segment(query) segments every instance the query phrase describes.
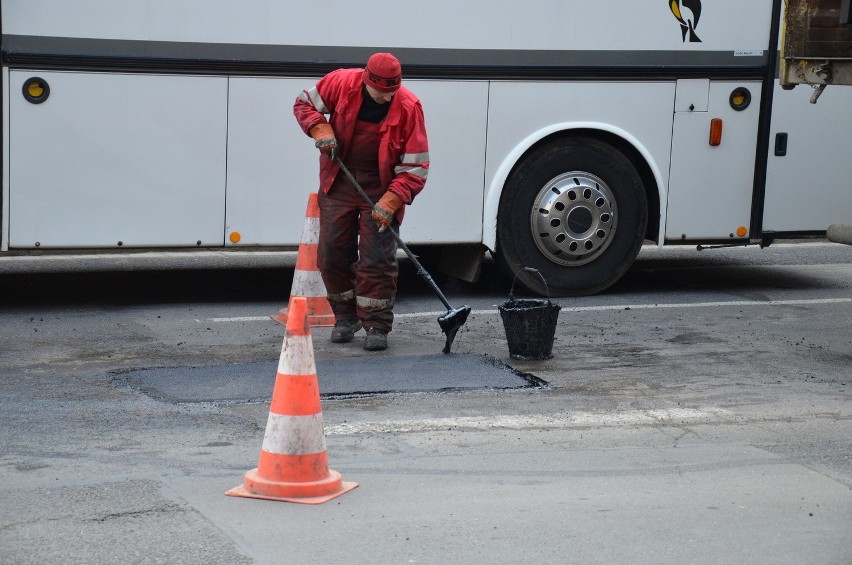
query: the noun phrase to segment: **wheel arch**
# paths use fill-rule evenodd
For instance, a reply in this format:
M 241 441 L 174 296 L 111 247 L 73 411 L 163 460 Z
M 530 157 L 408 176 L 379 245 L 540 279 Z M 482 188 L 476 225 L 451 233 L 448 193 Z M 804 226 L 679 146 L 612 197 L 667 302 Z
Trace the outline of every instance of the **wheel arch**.
M 483 216 L 483 244 L 492 252 L 497 251 L 497 219 L 501 197 L 508 179 L 517 166 L 531 153 L 542 145 L 557 142 L 568 138 L 587 137 L 596 138 L 613 146 L 628 158 L 634 166 L 642 179 L 648 205 L 648 223 L 645 238 L 660 242 L 660 225 L 664 225 L 661 204 L 664 200 L 662 193 L 663 181 L 661 172 L 650 152 L 636 137 L 621 129 L 606 124 L 596 123 L 582 123 L 580 124 L 556 124 L 533 133 L 516 146 L 505 158 L 498 167 L 488 187 L 485 198 Z

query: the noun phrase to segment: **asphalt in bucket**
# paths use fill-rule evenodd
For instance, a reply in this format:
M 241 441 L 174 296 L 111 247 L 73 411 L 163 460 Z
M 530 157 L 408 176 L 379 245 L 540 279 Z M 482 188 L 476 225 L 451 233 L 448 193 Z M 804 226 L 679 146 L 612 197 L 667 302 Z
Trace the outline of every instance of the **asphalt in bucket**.
M 546 386 L 545 382 L 534 376 L 516 371 L 495 358 L 485 355 L 456 354 L 452 355 L 435 354 L 431 355 L 390 357 L 362 357 L 350 359 L 316 361 L 317 374 L 322 398 L 329 398 L 429 392 L 460 392 L 478 390 L 509 390 Z M 146 368 L 117 373 L 118 379 L 158 400 L 169 402 L 248 402 L 270 400 L 279 362 L 264 362 L 184 367 Z

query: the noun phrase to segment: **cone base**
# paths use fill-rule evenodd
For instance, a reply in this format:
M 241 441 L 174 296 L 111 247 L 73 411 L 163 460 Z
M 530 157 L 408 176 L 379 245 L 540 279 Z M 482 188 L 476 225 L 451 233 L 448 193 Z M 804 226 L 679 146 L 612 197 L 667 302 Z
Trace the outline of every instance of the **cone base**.
M 335 324 L 335 316 L 332 314 L 309 314 L 307 318 L 310 326 L 317 327 L 333 327 Z M 286 327 L 288 316 L 288 312 L 289 308 L 284 308 L 277 314 L 270 316 L 272 320 Z
M 244 485 L 240 485 L 224 493 L 229 496 L 250 498 L 275 501 L 309 504 L 321 504 L 349 492 L 357 487 L 358 483 L 342 481 L 340 490 L 333 493 L 320 496 L 294 497 L 288 496 L 277 496 L 255 493 L 248 490 Z

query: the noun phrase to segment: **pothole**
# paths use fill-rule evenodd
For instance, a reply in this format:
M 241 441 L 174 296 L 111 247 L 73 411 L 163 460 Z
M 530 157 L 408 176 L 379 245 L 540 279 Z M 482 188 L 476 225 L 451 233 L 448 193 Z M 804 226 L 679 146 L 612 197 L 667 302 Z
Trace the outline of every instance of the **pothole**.
M 441 392 L 462 392 L 480 390 L 510 390 L 545 387 L 548 383 L 531 374 L 520 372 L 490 356 L 465 354 L 364 357 L 336 360 L 316 360 L 317 375 L 322 398 L 334 398 L 406 393 Z M 270 361 L 264 362 L 200 366 L 134 369 L 115 373 L 120 380 L 158 400 L 166 402 L 253 402 L 270 400 L 279 363 Z

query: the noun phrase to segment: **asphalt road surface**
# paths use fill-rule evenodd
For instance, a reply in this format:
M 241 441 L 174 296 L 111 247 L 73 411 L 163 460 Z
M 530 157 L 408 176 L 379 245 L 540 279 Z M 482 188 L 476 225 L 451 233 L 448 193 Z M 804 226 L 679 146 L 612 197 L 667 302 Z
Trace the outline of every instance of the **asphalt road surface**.
M 469 304 L 474 309 L 447 356 L 437 318 L 444 308 L 405 263 L 389 351 L 370 354 L 361 348 L 362 331 L 351 344 L 330 344 L 327 326 L 312 329 L 330 467 L 359 488 L 318 506 L 224 496 L 258 463 L 285 328 L 269 319 L 287 303 L 293 271 L 287 268 L 70 272 L 0 273 L 0 563 L 679 563 L 851 563 L 852 555 L 852 247 L 813 241 L 768 247 L 709 250 L 645 248 L 625 278 L 602 295 L 562 299 L 551 360 L 512 360 L 498 310 L 512 284 L 489 263 L 475 286 L 437 277 L 454 305 Z

